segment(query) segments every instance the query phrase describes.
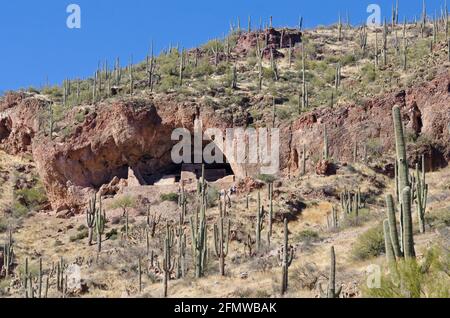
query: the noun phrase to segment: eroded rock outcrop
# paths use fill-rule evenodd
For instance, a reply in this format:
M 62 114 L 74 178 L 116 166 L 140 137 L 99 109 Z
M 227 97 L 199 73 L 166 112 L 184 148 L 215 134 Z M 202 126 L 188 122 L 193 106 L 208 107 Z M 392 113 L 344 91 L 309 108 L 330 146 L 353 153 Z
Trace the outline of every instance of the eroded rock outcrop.
M 11 154 L 31 152 L 53 208 L 60 211 L 73 209 L 84 205 L 88 196 L 94 191 L 102 190 L 105 195 L 113 195 L 123 188 L 131 170 L 135 176 L 142 179 L 139 183 L 150 183 L 155 174 L 163 172 L 172 165 L 171 150 L 175 143 L 170 139 L 174 128 L 186 128 L 192 132 L 195 118 L 202 118 L 204 129 L 212 127 L 224 130 L 231 127 L 245 127 L 249 122 L 249 115 L 239 107 L 214 110 L 193 101 L 180 102 L 169 95 L 137 99 L 133 98 L 106 101 L 95 106 L 84 106 L 90 110 L 82 123 L 77 126 L 67 135 L 51 139 L 42 132 L 42 120 L 40 116 L 47 106 L 47 101 L 41 97 L 22 94 L 10 94 L 0 100 L 0 147 Z M 361 155 L 364 143 L 371 147 L 368 152 L 375 151 L 383 156 L 393 150 L 391 108 L 395 105 L 401 105 L 404 119 L 409 131 L 428 141 L 408 152 L 412 155 L 410 162 L 414 164 L 420 153 L 426 155 L 429 170 L 445 166 L 450 160 L 450 97 L 449 93 L 450 75 L 445 72 L 432 81 L 416 87 L 386 95 L 366 102 L 362 105 L 343 106 L 332 109 L 328 107 L 314 110 L 289 123 L 281 123 L 280 164 L 281 175 L 297 176 L 302 168 L 301 159 L 304 144 L 306 146 L 308 171 L 313 172 L 322 152 L 323 130 L 327 127 L 331 158 L 342 163 L 353 161 L 354 144 L 358 143 Z M 259 168 L 254 165 L 235 165 L 231 168 L 238 179 L 259 174 Z

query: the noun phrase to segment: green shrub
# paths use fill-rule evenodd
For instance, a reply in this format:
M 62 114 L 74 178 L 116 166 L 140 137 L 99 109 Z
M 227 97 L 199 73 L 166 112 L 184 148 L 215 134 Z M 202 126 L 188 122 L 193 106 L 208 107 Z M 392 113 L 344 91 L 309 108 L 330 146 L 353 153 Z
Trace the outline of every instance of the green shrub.
M 450 278 L 448 272 L 450 265 L 450 254 L 446 248 L 439 246 L 434 246 L 428 249 L 424 259 L 420 264 L 415 260 L 399 260 L 391 273 L 384 269 L 381 278 L 381 283 L 380 288 L 368 288 L 365 283 L 362 287 L 362 292 L 364 297 L 375 298 L 450 298 Z
M 88 230 L 86 229 L 74 235 L 69 237 L 70 242 L 73 242 L 78 241 L 84 239 L 88 237 Z
M 23 197 L 25 201 L 27 206 L 31 209 L 38 209 L 44 204 L 48 201 L 45 190 L 42 185 L 41 183 L 37 183 L 36 186 L 30 189 L 25 189 L 17 190 L 16 193 L 17 196 L 21 196 Z
M 261 174 L 259 175 L 258 175 L 257 179 L 262 181 L 268 184 L 269 183 L 273 183 L 276 179 L 273 175 Z
M 368 63 L 369 64 L 366 64 L 362 67 L 361 72 L 362 78 L 367 82 L 371 82 L 375 81 L 376 77 L 376 73 L 375 69 L 373 65 Z
M 211 207 L 209 208 L 216 206 L 219 199 L 220 195 L 219 191 L 216 188 L 212 187 L 208 187 L 207 192 L 207 197 L 208 207 Z
M 303 230 L 298 233 L 297 234 L 295 238 L 299 241 L 302 242 L 306 242 L 306 243 L 318 241 L 320 239 L 319 234 L 319 233 L 311 229 L 305 229 L 307 230 Z
M 18 202 L 15 202 L 12 207 L 13 212 L 12 213 L 13 217 L 18 218 L 24 217 L 28 214 L 29 210 L 27 207 Z
M 161 194 L 160 198 L 162 202 L 168 201 L 171 202 L 178 202 L 178 194 L 176 193 L 169 193 L 167 194 Z
M 106 239 L 112 240 L 116 240 L 118 236 L 118 232 L 117 229 L 111 229 L 106 235 Z
M 362 234 L 358 237 L 352 250 L 352 255 L 354 259 L 361 260 L 366 260 L 371 258 L 376 257 L 385 253 L 385 243 L 384 239 L 383 226 L 379 224 Z

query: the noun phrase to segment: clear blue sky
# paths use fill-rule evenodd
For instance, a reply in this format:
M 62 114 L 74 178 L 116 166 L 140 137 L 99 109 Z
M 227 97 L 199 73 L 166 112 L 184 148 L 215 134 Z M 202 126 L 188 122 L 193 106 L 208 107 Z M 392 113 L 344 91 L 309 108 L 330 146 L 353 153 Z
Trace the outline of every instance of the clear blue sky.
M 51 84 L 61 83 L 64 78 L 84 78 L 92 75 L 96 68 L 98 61 L 106 59 L 113 61 L 118 55 L 125 63 L 133 54 L 135 62 L 143 59 L 148 50 L 149 44 L 153 38 L 157 52 L 171 43 L 178 43 L 184 47 L 193 47 L 215 37 L 219 37 L 228 32 L 230 20 L 240 17 L 244 27 L 248 16 L 257 24 L 260 17 L 267 20 L 272 14 L 275 26 L 296 26 L 300 14 L 304 17 L 306 28 L 322 24 L 336 23 L 339 11 L 344 17 L 348 11 L 352 24 L 359 24 L 367 19 L 366 9 L 368 4 L 375 3 L 381 6 L 383 16 L 390 17 L 393 0 L 231 0 L 224 1 L 208 0 L 167 0 L 163 1 L 143 0 L 39 0 L 3 1 L 0 5 L 0 94 L 7 90 L 33 86 L 38 87 L 45 83 L 47 76 Z M 78 30 L 68 29 L 66 25 L 67 14 L 66 8 L 71 2 L 81 6 L 82 29 Z M 400 0 L 400 18 L 420 16 L 422 0 Z M 433 15 L 435 10 L 439 12 L 444 0 L 427 0 L 428 12 Z

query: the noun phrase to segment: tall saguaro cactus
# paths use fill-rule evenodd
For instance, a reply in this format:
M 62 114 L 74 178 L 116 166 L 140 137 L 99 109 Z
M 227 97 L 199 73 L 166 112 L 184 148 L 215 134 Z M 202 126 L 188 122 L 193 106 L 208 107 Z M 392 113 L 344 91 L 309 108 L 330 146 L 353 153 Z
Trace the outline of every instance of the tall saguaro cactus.
M 168 283 L 170 276 L 173 271 L 175 266 L 175 262 L 172 258 L 171 250 L 174 245 L 174 233 L 173 228 L 170 227 L 168 223 L 166 225 L 166 233 L 164 241 L 164 254 L 162 262 L 162 267 L 158 262 L 157 265 L 159 270 L 164 273 L 163 280 L 163 296 L 165 299 L 168 295 Z
M 425 214 L 427 205 L 428 189 L 428 184 L 426 184 L 425 160 L 425 158 L 422 154 L 422 168 L 420 172 L 419 168 L 419 164 L 416 165 L 416 205 L 419 228 L 421 233 L 425 233 Z
M 221 216 L 218 221 L 214 226 L 214 241 L 215 253 L 219 260 L 220 272 L 222 276 L 225 276 L 225 259 L 228 254 L 229 245 L 230 237 L 230 230 L 231 222 L 232 221 L 228 220 L 226 229 L 224 226 L 225 219 Z
M 261 247 L 261 236 L 262 230 L 264 226 L 264 219 L 265 213 L 264 208 L 261 204 L 261 195 L 259 191 L 258 196 L 258 206 L 257 210 L 256 227 L 256 247 L 257 251 L 260 251 Z
M 282 269 L 281 295 L 283 295 L 287 292 L 288 286 L 288 275 L 289 277 L 288 270 L 292 263 L 294 256 L 295 251 L 293 247 L 289 246 L 289 242 L 288 221 L 286 217 L 284 220 L 284 238 L 283 245 L 282 249 L 279 254 L 279 259 L 281 263 Z
M 401 203 L 402 213 L 403 229 L 402 233 L 403 237 L 403 242 L 404 254 L 405 258 L 415 258 L 414 242 L 413 237 L 412 209 L 411 208 L 411 187 L 405 187 L 402 192 L 402 201 Z
M 202 204 L 201 209 L 200 218 L 198 217 L 198 209 L 195 216 L 190 218 L 191 232 L 191 236 L 193 252 L 193 257 L 195 268 L 195 274 L 196 278 L 201 278 L 204 274 L 204 270 L 206 266 L 207 254 L 207 229 L 205 213 L 206 208 L 205 204 Z
M 404 135 L 404 129 L 402 120 L 401 113 L 399 106 L 393 106 L 393 116 L 395 133 L 396 147 L 397 158 L 398 176 L 398 185 L 400 192 L 405 188 L 410 186 L 409 179 L 408 164 L 407 160 L 406 147 L 406 141 Z
M 389 229 L 390 239 L 389 239 L 393 247 L 393 252 L 394 250 L 395 257 L 399 258 L 403 256 L 402 252 L 400 247 L 399 238 L 396 221 L 396 215 L 394 205 L 394 200 L 392 196 L 393 195 L 387 195 L 386 198 L 387 213 L 389 225 Z
M 335 249 L 333 245 L 330 250 L 330 271 L 328 285 L 327 292 L 325 293 L 321 288 L 321 294 L 322 298 L 339 298 L 340 295 L 342 290 L 342 286 L 340 286 L 336 291 L 336 262 Z
M 97 241 L 98 253 L 102 252 L 101 251 L 102 243 L 102 236 L 105 230 L 106 218 L 106 214 L 105 210 L 102 210 L 100 205 L 100 208 L 96 211 L 95 224 L 97 237 Z

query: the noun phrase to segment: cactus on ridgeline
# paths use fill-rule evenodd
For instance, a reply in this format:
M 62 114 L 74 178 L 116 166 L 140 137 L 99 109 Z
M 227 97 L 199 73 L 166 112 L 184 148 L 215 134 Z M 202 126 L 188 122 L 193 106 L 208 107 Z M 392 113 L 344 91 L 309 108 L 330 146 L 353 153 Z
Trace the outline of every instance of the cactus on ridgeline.
M 342 286 L 340 287 L 336 290 L 336 262 L 335 249 L 333 245 L 330 250 L 330 272 L 328 280 L 328 285 L 327 292 L 323 292 L 321 285 L 319 285 L 321 292 L 321 297 L 324 298 L 339 298 L 342 290 Z
M 407 65 L 408 59 L 407 61 L 408 51 L 408 44 L 406 36 L 406 17 L 403 26 L 403 70 L 406 71 L 407 71 Z
M 301 110 L 303 111 L 309 107 L 308 102 L 308 91 L 306 79 L 305 59 L 305 48 L 303 40 L 301 44 L 302 58 L 302 99 Z
M 270 52 L 270 57 L 271 69 L 273 73 L 274 77 L 274 80 L 277 81 L 279 80 L 279 73 L 278 68 L 274 55 L 274 49 L 272 48 Z
M 231 88 L 235 90 L 238 88 L 237 83 L 237 71 L 236 64 L 234 64 L 232 69 L 232 73 Z
M 259 39 L 259 34 L 258 32 L 256 39 L 257 37 L 256 44 L 256 48 L 255 52 L 258 63 L 258 91 L 261 91 L 262 89 L 263 77 L 263 68 L 262 63 L 264 50 L 263 49 Z
M 384 66 L 387 66 L 387 59 L 388 49 L 387 47 L 388 43 L 388 39 L 387 37 L 388 33 L 388 29 L 386 21 L 386 19 L 384 20 L 383 31 L 383 60 Z
M 288 272 L 294 258 L 295 251 L 293 247 L 289 245 L 289 238 L 288 221 L 286 217 L 284 220 L 284 239 L 282 248 L 279 252 L 279 260 L 281 264 L 282 269 L 281 290 L 281 294 L 283 295 L 287 292 L 288 288 L 288 280 L 289 276 Z
M 147 78 L 147 85 L 151 92 L 153 91 L 154 83 L 154 79 L 153 81 L 154 76 L 155 66 L 155 62 L 153 46 L 153 41 L 151 44 L 151 50 L 150 48 L 151 53 L 150 58 L 147 54 L 147 60 L 146 58 L 147 64 L 146 62 Z
M 184 49 L 183 49 L 180 54 L 179 61 L 179 86 L 182 87 L 183 85 L 183 77 L 185 66 L 185 53 Z

